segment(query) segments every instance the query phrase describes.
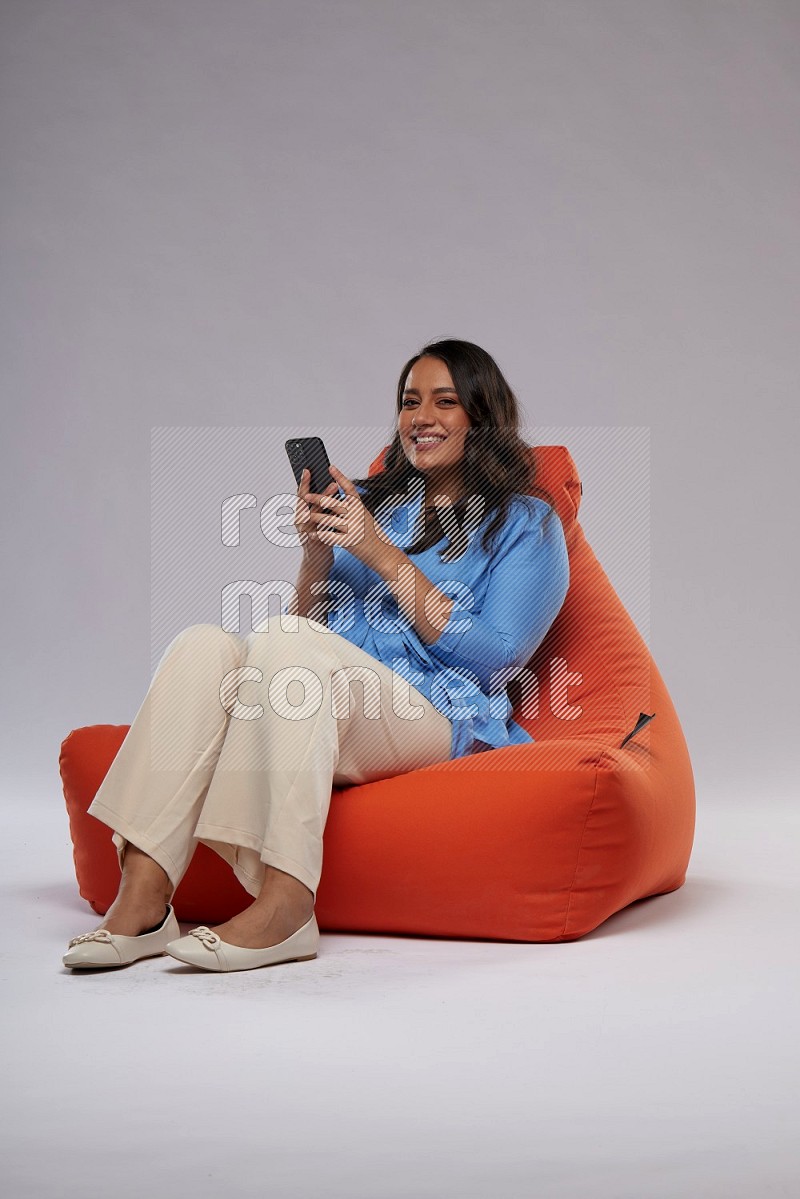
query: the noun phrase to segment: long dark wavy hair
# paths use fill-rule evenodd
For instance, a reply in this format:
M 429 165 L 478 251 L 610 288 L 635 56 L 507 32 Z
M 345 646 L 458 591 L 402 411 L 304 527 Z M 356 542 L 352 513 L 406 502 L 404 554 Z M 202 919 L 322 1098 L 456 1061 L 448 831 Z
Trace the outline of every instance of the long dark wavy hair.
M 406 380 L 415 363 L 424 356 L 436 357 L 448 367 L 457 395 L 472 423 L 464 438 L 463 478 L 465 494 L 452 506 L 461 534 L 448 542 L 440 554 L 440 561 L 453 561 L 463 553 L 479 521 L 494 512 L 482 536 L 482 549 L 488 553 L 492 538 L 505 522 L 511 502 L 517 494 L 537 493 L 553 506 L 552 497 L 535 483 L 535 467 L 528 446 L 519 435 L 519 403 L 492 356 L 476 344 L 452 338 L 429 342 L 404 365 L 397 384 L 396 412 L 401 413 Z M 365 489 L 360 499 L 373 516 L 383 502 L 400 493 L 406 494 L 413 480 L 421 480 L 424 488 L 425 473 L 413 466 L 404 453 L 397 427 L 384 456 L 384 469 L 377 474 L 352 481 Z M 433 505 L 424 506 L 414 543 L 403 547 L 406 554 L 419 553 L 438 543 L 444 535 Z M 476 520 L 470 518 L 469 496 L 483 496 L 483 510 Z

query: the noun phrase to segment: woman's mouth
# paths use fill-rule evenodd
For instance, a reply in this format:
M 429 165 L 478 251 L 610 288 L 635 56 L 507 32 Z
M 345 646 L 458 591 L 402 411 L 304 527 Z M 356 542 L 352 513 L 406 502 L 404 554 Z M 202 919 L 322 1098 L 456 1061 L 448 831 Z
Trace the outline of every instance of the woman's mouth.
M 413 444 L 417 450 L 428 450 L 440 444 L 446 437 L 439 435 L 421 435 L 412 438 Z

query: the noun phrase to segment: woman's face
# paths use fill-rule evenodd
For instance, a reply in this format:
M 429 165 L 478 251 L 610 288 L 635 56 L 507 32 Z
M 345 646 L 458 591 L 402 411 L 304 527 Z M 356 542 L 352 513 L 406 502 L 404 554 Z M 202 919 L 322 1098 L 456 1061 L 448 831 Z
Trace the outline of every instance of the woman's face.
M 398 416 L 398 430 L 404 452 L 411 463 L 418 469 L 431 473 L 433 478 L 445 478 L 450 469 L 462 461 L 464 450 L 464 438 L 472 423 L 456 392 L 447 366 L 439 359 L 426 355 L 415 363 L 407 377 L 402 398 L 402 406 Z

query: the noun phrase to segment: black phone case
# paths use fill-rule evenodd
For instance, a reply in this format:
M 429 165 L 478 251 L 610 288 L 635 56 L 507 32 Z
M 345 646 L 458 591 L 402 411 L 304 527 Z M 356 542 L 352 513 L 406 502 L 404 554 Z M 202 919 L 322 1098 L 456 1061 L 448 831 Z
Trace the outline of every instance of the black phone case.
M 303 469 L 307 467 L 311 471 L 310 491 L 320 495 L 330 483 L 334 481 L 329 471 L 329 458 L 321 438 L 316 437 L 290 439 L 284 443 L 298 486 L 301 480 Z

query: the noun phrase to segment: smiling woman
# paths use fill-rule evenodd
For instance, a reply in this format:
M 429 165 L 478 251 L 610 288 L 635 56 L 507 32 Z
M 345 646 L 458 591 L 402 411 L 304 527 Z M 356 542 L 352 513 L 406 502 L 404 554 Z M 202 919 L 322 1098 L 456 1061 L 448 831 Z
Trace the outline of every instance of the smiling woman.
M 505 685 L 519 672 L 547 633 L 568 592 L 569 568 L 563 528 L 551 505 L 535 495 L 528 448 L 519 436 L 517 400 L 490 354 L 471 342 L 449 340 L 430 343 L 404 365 L 398 382 L 396 430 L 379 472 L 353 481 L 331 464 L 332 482 L 323 494 L 311 493 L 305 472 L 299 485 L 295 525 L 303 535 L 303 558 L 293 601 L 267 629 L 243 638 L 211 625 L 191 625 L 168 645 L 136 717 L 88 812 L 111 827 L 123 879 L 100 929 L 74 939 L 63 961 L 71 968 L 120 966 L 161 952 L 211 972 L 247 969 L 316 956 L 320 939 L 313 910 L 322 870 L 323 835 L 333 788 L 391 777 L 476 752 L 533 740 L 513 719 Z M 215 930 L 203 926 L 180 938 L 170 901 L 200 840 L 226 861 L 255 902 Z M 258 705 L 238 691 L 246 685 L 263 684 Z M 352 683 L 358 681 L 361 703 L 350 704 Z

